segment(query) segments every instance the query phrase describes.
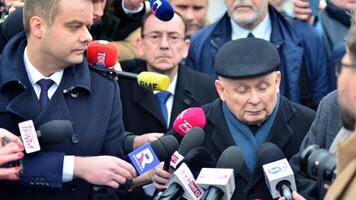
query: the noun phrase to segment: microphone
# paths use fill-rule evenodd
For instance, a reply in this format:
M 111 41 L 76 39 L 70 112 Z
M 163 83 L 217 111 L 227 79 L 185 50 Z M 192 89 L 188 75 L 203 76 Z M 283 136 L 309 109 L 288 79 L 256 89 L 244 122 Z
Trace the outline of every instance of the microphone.
M 205 133 L 204 130 L 198 127 L 192 127 L 186 134 L 183 138 L 181 143 L 177 151 L 176 150 L 170 158 L 170 162 L 165 162 L 164 169 L 167 170 L 169 169 L 169 166 L 173 167 L 175 170 L 180 162 L 181 163 L 184 158 L 184 157 L 189 151 L 193 149 L 201 146 L 204 142 L 205 137 Z
M 244 162 L 243 154 L 239 148 L 235 146 L 231 146 L 226 149 L 221 155 L 217 163 L 216 168 L 203 168 L 200 173 L 197 179 L 196 183 L 200 186 L 207 190 L 201 200 L 229 200 L 232 196 L 235 189 L 235 177 L 239 171 L 243 168 Z
M 293 171 L 290 166 L 282 151 L 274 144 L 270 143 L 264 143 L 261 147 L 257 152 L 257 160 L 258 166 L 262 166 L 265 178 L 266 183 L 272 197 L 273 198 L 277 198 L 281 196 L 285 197 L 286 200 L 292 200 L 292 191 L 296 191 L 296 185 Z
M 195 180 L 193 175 L 188 167 L 185 163 L 182 163 L 178 169 L 173 173 L 167 185 L 168 185 L 167 189 L 159 196 L 158 200 L 174 200 L 179 199 L 183 197 L 190 200 L 198 200 L 202 197 L 204 190 L 199 186 L 195 183 Z
M 164 160 L 169 159 L 170 155 L 178 148 L 178 141 L 172 136 L 163 136 L 150 144 L 146 144 L 136 149 L 130 153 L 124 158 L 133 165 L 139 175 L 141 175 L 157 166 L 160 162 L 160 160 Z
M 187 131 L 181 142 L 181 143 L 177 151 L 176 150 L 170 158 L 170 162 L 168 158 L 164 163 L 164 167 L 162 168 L 166 171 L 168 171 L 170 166 L 174 168 L 175 169 L 177 169 L 178 164 L 180 164 L 184 158 L 185 155 L 191 150 L 197 147 L 199 147 L 203 144 L 205 137 L 205 133 L 201 128 L 197 127 L 193 127 Z M 160 192 L 156 195 L 154 199 L 156 200 L 161 198 L 161 197 L 165 192 L 166 191 L 162 192 L 164 193 Z M 170 192 L 172 191 L 168 191 L 166 192 Z
M 175 133 L 179 134 L 179 136 L 184 137 L 185 134 L 193 127 L 197 127 L 204 128 L 206 123 L 206 117 L 204 111 L 201 107 L 191 107 L 193 108 L 188 108 L 182 111 L 176 118 L 173 124 L 173 129 L 172 129 L 165 135 L 175 135 Z M 179 139 L 181 138 L 176 138 Z
M 195 178 L 197 178 L 202 168 L 213 168 L 215 167 L 217 163 L 217 159 L 213 153 L 207 149 L 203 147 L 196 147 L 198 148 L 191 149 L 184 157 L 184 158 L 181 163 L 185 163 L 189 168 Z
M 159 19 L 163 21 L 168 21 L 172 19 L 174 15 L 174 11 L 172 5 L 166 0 L 149 0 L 151 9 L 153 14 L 154 15 Z
M 52 145 L 60 143 L 65 141 L 66 140 L 71 138 L 71 137 L 74 133 L 73 129 L 72 124 L 70 121 L 66 120 L 51 120 L 41 125 L 37 131 L 36 132 L 41 144 L 50 145 Z
M 89 64 L 93 69 L 102 74 L 111 78 L 116 77 L 127 78 L 125 79 L 133 80 L 138 82 L 139 86 L 151 90 L 155 90 L 164 91 L 168 89 L 170 82 L 169 77 L 165 75 L 159 73 L 153 72 L 149 72 L 145 71 L 138 74 L 122 71 L 118 71 L 113 68 L 117 62 L 118 55 L 118 51 L 117 47 L 113 43 L 103 40 L 97 40 L 95 41 L 89 42 L 87 49 L 87 60 Z
M 39 141 L 41 141 L 41 144 L 50 145 L 60 143 L 71 137 L 74 132 L 72 126 L 71 122 L 66 120 L 53 120 L 46 123 L 40 126 L 38 131 L 36 131 L 32 120 L 27 120 L 29 121 L 22 122 L 18 124 L 21 136 L 24 146 L 26 153 L 31 153 L 36 152 L 41 150 Z

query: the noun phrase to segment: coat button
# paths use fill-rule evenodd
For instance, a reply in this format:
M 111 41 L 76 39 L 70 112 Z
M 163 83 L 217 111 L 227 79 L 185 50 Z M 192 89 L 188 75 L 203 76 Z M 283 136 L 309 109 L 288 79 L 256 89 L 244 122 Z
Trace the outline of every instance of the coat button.
M 76 144 L 79 143 L 79 135 L 75 134 L 73 134 L 72 137 L 72 143 Z
M 71 184 L 69 187 L 69 189 L 71 192 L 75 192 L 76 190 L 76 185 L 75 184 Z

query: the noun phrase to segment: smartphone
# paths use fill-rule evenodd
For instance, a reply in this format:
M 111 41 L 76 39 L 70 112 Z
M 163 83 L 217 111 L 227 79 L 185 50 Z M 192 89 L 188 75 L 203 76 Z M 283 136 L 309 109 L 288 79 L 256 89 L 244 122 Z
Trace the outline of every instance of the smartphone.
M 312 11 L 312 15 L 314 16 L 318 16 L 319 12 L 319 8 L 320 0 L 309 0 L 309 5 Z

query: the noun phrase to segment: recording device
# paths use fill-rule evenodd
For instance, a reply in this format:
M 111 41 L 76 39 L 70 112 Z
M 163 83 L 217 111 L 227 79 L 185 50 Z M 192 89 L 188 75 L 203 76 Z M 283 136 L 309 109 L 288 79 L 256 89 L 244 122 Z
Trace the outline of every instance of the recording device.
M 165 75 L 159 73 L 153 72 L 142 72 L 138 74 L 122 71 L 118 71 L 113 68 L 117 63 L 118 54 L 118 50 L 115 44 L 109 42 L 104 40 L 97 40 L 95 41 L 89 42 L 87 49 L 87 60 L 89 64 L 93 69 L 107 77 L 114 78 L 118 77 L 136 81 L 138 82 L 139 86 L 151 90 L 155 90 L 164 91 L 168 89 L 170 82 L 169 77 Z
M 207 190 L 206 191 L 201 200 L 229 200 L 232 196 L 235 189 L 235 181 L 234 177 L 238 174 L 236 173 L 241 170 L 244 164 L 244 160 L 243 155 L 241 151 L 237 146 L 231 146 L 225 150 L 221 155 L 217 163 L 216 168 L 203 168 L 200 173 L 198 177 L 196 183 L 200 186 Z
M 186 199 L 193 200 L 199 200 L 202 196 L 204 191 L 201 187 L 196 184 L 195 179 L 193 175 L 188 167 L 185 163 L 182 163 L 178 169 L 174 172 L 169 180 L 167 185 L 168 185 L 167 189 L 159 196 L 158 200 L 174 200 L 179 199 L 183 197 Z
M 266 184 L 271 194 L 272 198 L 277 198 L 281 196 L 285 197 L 286 200 L 292 200 L 292 191 L 296 191 L 296 185 L 293 171 L 290 166 L 282 151 L 274 144 L 270 143 L 264 143 L 261 147 L 257 152 L 258 166 L 262 166 L 265 178 Z
M 336 156 L 328 151 L 324 149 L 320 149 L 318 145 L 310 145 L 305 150 L 304 149 L 300 155 L 300 167 L 302 172 L 306 175 L 312 178 L 319 180 L 323 183 L 329 184 L 333 183 L 336 178 Z
M 153 14 L 159 19 L 163 21 L 168 21 L 172 19 L 174 15 L 174 11 L 172 5 L 166 0 L 149 0 L 150 4 L 150 8 L 151 8 Z
M 169 159 L 170 155 L 178 148 L 178 143 L 174 136 L 163 136 L 150 144 L 146 144 L 136 149 L 127 155 L 125 159 L 133 165 L 139 175 L 141 175 L 149 170 L 150 170 L 159 165 L 160 161 L 160 160 L 164 160 Z

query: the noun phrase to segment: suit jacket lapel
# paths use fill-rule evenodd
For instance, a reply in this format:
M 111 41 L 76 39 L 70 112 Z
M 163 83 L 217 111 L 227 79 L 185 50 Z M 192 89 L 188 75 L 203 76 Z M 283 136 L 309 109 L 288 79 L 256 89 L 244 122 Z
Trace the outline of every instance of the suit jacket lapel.
M 170 126 L 168 127 L 172 127 L 173 123 L 178 115 L 184 110 L 191 107 L 196 104 L 197 100 L 194 94 L 193 87 L 195 87 L 191 85 L 187 85 L 191 82 L 190 79 L 192 78 L 191 76 L 183 66 L 179 66 L 178 71 L 178 77 L 175 92 L 174 98 L 171 115 L 170 118 Z
M 166 124 L 161 113 L 161 109 L 152 91 L 139 87 L 137 84 L 133 84 L 132 89 L 132 93 L 134 102 L 138 104 L 138 106 L 140 106 L 150 114 L 162 124 L 162 126 L 166 128 Z M 142 64 L 138 66 L 134 73 L 139 73 L 146 70 L 146 63 Z
M 39 102 L 33 89 L 30 85 L 26 88 L 23 93 L 18 96 L 10 102 L 9 103 L 6 108 L 7 111 L 16 115 L 19 116 L 25 120 L 36 119 L 38 115 L 41 111 L 41 108 Z

